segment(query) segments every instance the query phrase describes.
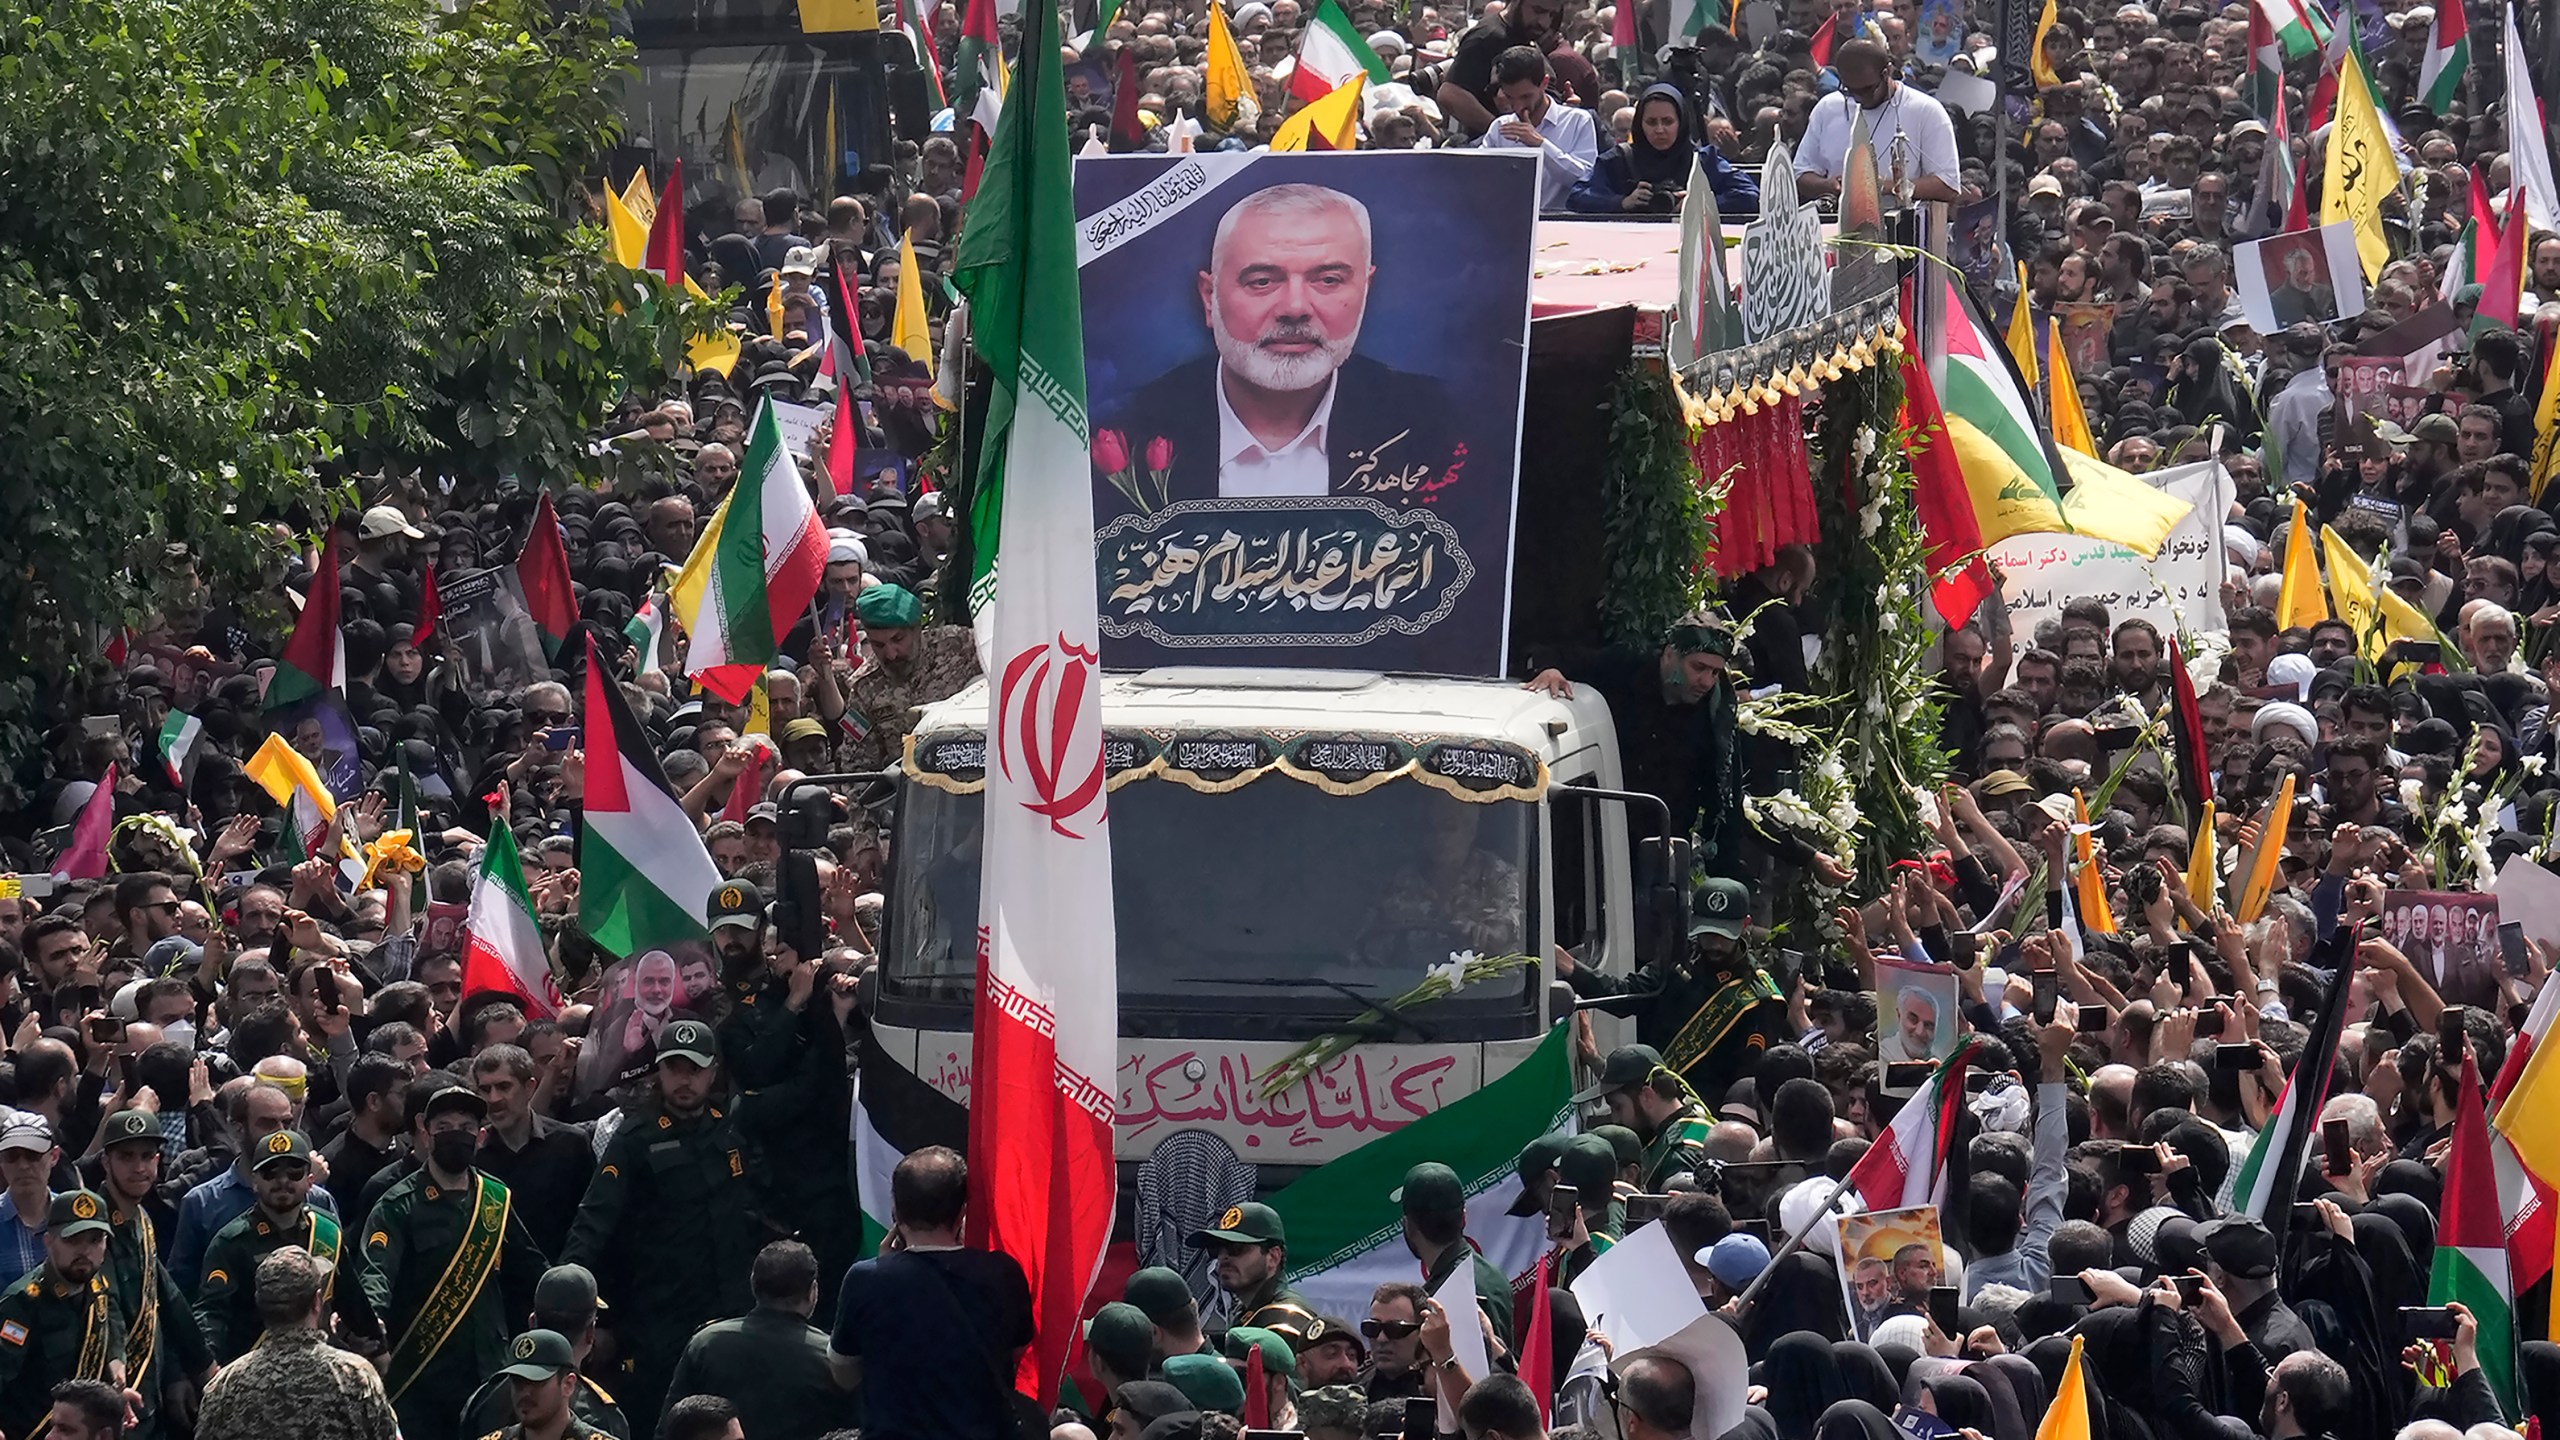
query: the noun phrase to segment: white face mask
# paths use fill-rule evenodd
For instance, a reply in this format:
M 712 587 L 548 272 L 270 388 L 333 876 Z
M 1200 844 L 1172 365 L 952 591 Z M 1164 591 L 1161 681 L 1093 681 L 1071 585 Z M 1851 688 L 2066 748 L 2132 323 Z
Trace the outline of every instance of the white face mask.
M 196 1047 L 196 1031 L 192 1021 L 178 1020 L 163 1026 L 163 1040 L 178 1045 L 192 1053 Z

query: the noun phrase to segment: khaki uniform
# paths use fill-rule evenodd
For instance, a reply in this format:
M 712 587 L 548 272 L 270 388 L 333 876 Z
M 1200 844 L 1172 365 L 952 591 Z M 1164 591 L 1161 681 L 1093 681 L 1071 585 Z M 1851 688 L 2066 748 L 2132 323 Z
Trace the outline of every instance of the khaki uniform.
M 919 628 L 911 658 L 893 669 L 868 656 L 847 681 L 839 677 L 847 708 L 837 749 L 837 767 L 848 772 L 889 769 L 902 762 L 905 739 L 914 725 L 916 708 L 950 697 L 980 674 L 973 636 L 968 627 L 942 625 Z
M 25 1438 L 50 1419 L 54 1386 L 70 1378 L 104 1380 L 125 1357 L 129 1319 L 115 1301 L 104 1271 L 78 1284 L 56 1279 L 49 1262 L 0 1295 L 0 1435 Z
M 269 1440 L 288 1431 L 298 1440 L 398 1440 L 402 1429 L 375 1369 L 361 1358 L 330 1346 L 325 1335 L 315 1327 L 273 1331 L 239 1360 L 225 1367 L 208 1386 L 197 1424 L 196 1440 Z

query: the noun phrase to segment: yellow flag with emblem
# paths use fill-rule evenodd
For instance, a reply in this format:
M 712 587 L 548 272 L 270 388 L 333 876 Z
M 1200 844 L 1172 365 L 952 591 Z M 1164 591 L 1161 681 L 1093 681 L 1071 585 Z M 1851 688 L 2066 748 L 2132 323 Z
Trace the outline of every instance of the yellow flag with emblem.
M 1207 11 L 1208 28 L 1203 79 L 1203 114 L 1210 126 L 1224 133 L 1252 126 L 1260 111 L 1253 86 L 1225 15 L 1222 0 L 1209 0 Z
M 2293 502 L 2289 532 L 2283 558 L 2282 580 L 2275 620 L 2280 628 L 2309 627 L 2330 617 L 2314 552 L 2312 526 L 2305 503 L 2298 497 Z
M 2081 402 L 2061 339 L 2058 320 L 2048 318 L 2050 365 L 2053 377 L 2048 404 L 2051 434 L 2058 445 L 2092 457 L 2098 456 L 2099 450 Z
M 2031 392 L 2039 386 L 2041 372 L 2037 356 L 2032 315 L 2032 302 L 2025 269 L 2021 261 L 2017 266 L 2018 294 L 2005 338 L 2006 346 L 2017 366 L 2021 382 Z
M 2383 220 L 2385 202 L 2399 189 L 2401 174 L 2392 144 L 2361 65 L 2351 62 L 2339 66 L 2338 94 L 2326 154 L 2320 219 L 2323 225 L 2345 221 L 2353 225 L 2360 260 L 2367 282 L 2375 281 L 2391 256 Z
M 2218 902 L 2218 850 L 2216 832 L 2216 802 L 2208 798 L 2204 803 L 2201 821 L 2195 829 L 2185 882 L 2190 896 L 2199 908 L 2210 912 Z
M 930 378 L 934 367 L 934 355 L 927 318 L 921 274 L 910 235 L 901 238 L 899 280 L 893 312 L 892 343 L 905 352 L 910 360 L 920 363 Z

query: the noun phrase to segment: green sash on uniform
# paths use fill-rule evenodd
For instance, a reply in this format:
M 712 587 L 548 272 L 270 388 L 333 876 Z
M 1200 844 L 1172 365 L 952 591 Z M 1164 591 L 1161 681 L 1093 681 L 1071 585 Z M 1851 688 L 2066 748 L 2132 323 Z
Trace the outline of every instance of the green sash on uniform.
M 392 1351 L 385 1375 L 386 1393 L 395 1401 L 415 1382 L 465 1320 L 498 1265 L 512 1202 L 507 1186 L 484 1173 L 475 1176 L 476 1190 L 472 1216 L 450 1262 Z
M 1746 977 L 1728 981 L 1695 1012 L 1665 1048 L 1665 1067 L 1683 1075 L 1707 1056 L 1751 1009 L 1765 1000 L 1780 998 L 1764 972 L 1753 966 Z

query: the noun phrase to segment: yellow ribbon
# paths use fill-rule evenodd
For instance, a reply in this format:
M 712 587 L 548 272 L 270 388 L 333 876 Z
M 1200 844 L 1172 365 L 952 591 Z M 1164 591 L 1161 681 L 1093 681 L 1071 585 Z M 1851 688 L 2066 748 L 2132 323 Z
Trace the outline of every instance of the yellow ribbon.
M 414 832 L 408 829 L 392 829 L 364 847 L 366 866 L 362 883 L 364 888 L 372 888 L 378 873 L 386 868 L 401 873 L 422 873 L 425 868 L 424 858 L 413 848 Z

